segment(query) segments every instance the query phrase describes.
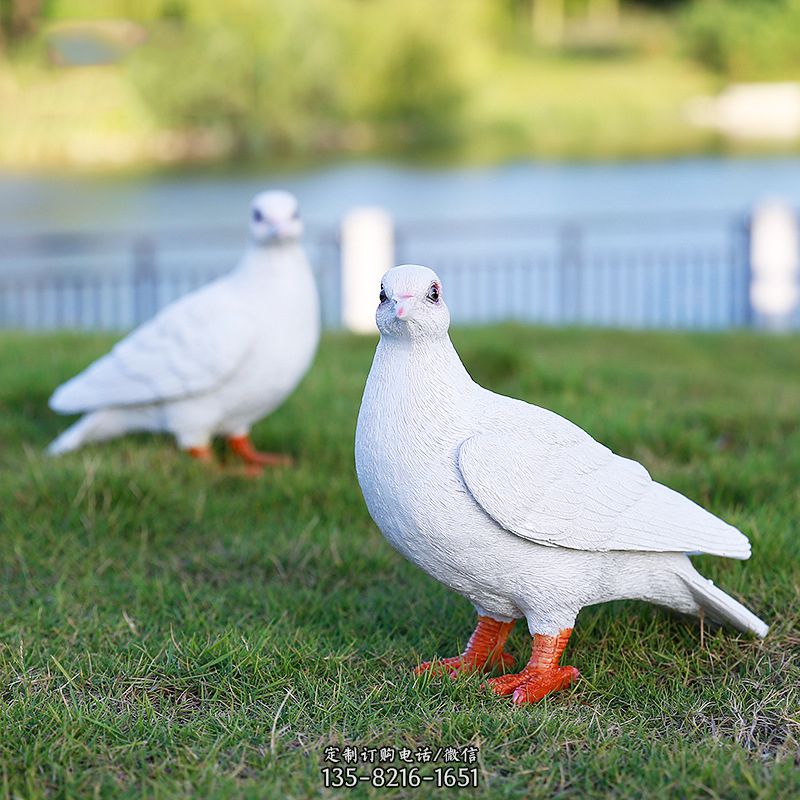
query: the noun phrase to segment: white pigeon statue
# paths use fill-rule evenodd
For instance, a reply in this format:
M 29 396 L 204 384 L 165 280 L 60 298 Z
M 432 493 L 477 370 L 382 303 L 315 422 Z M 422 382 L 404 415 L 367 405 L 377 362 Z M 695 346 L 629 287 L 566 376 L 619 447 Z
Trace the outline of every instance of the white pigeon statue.
M 291 462 L 286 456 L 257 452 L 249 439 L 250 426 L 278 407 L 294 389 L 311 365 L 320 337 L 319 300 L 314 278 L 300 241 L 303 229 L 295 196 L 283 191 L 266 191 L 253 198 L 250 223 L 251 241 L 235 270 L 170 304 L 150 320 L 121 340 L 110 352 L 56 390 L 50 400 L 51 409 L 64 414 L 83 413 L 82 417 L 50 444 L 49 453 L 58 454 L 77 449 L 87 443 L 110 439 L 133 431 L 165 431 L 173 434 L 181 448 L 200 460 L 211 460 L 211 438 L 216 435 L 226 436 L 234 453 L 254 471 Z
M 391 544 L 409 560 L 474 603 L 478 625 L 461 656 L 423 664 L 416 670 L 454 673 L 506 665 L 511 659 L 502 649 L 516 619 L 525 617 L 532 639 L 532 656 L 522 672 L 491 678 L 488 686 L 499 695 L 513 694 L 514 703 L 534 702 L 574 681 L 579 671 L 559 662 L 581 607 L 622 598 L 642 599 L 686 613 L 700 614 L 762 637 L 768 632 L 765 623 L 694 570 L 688 554 L 705 553 L 746 560 L 751 552 L 746 536 L 678 493 L 652 480 L 643 465 L 613 453 L 577 426 L 549 410 L 492 393 L 472 381 L 448 337 L 449 315 L 438 276 L 428 268 L 405 264 L 384 274 L 376 318 L 381 336 L 365 388 L 357 426 L 355 452 L 358 478 L 371 516 Z

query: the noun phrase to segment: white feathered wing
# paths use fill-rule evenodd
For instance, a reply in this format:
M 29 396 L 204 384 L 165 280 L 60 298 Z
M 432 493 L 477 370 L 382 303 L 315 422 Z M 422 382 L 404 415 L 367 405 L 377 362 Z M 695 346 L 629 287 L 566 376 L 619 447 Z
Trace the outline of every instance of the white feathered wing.
M 104 408 L 130 406 L 169 401 L 205 393 L 219 385 L 238 369 L 254 342 L 255 330 L 253 315 L 242 312 L 241 300 L 226 276 L 178 300 L 123 339 L 108 353 L 55 391 L 49 402 L 53 410 L 62 413 L 88 412 Z
M 750 543 L 743 534 L 682 495 L 653 481 L 643 465 L 615 454 L 572 423 L 553 432 L 479 433 L 465 440 L 459 447 L 458 465 L 466 487 L 477 503 L 505 530 L 539 544 L 589 551 L 626 551 L 704 553 L 741 559 L 750 557 Z M 536 416 L 536 424 L 545 421 Z

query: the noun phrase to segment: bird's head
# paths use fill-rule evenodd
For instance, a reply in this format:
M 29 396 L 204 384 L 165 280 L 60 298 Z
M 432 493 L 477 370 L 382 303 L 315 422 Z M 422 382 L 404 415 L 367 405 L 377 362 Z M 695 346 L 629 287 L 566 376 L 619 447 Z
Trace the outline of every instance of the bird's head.
M 450 321 L 449 311 L 443 299 L 441 282 L 437 274 L 427 267 L 416 265 L 400 265 L 386 272 L 381 280 L 380 301 L 376 314 L 376 322 L 382 335 L 397 338 L 419 339 L 446 335 Z
M 297 240 L 301 237 L 303 230 L 303 224 L 300 218 L 298 202 L 294 195 L 288 192 L 279 190 L 268 190 L 260 193 L 254 197 L 251 206 L 250 230 L 253 241 L 260 245 Z

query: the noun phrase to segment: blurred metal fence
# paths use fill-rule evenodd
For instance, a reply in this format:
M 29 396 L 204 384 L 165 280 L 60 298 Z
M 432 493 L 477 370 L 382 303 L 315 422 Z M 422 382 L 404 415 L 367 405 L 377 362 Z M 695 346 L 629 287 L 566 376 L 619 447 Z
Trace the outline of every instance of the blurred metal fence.
M 547 324 L 628 327 L 720 329 L 750 325 L 752 317 L 749 298 L 749 219 L 720 214 L 675 214 L 595 217 L 583 219 L 507 220 L 500 222 L 410 225 L 397 232 L 399 261 L 425 263 L 441 276 L 453 318 L 457 324 L 510 319 Z
M 232 269 L 243 252 L 245 243 L 240 230 L 205 229 L 201 231 L 175 231 L 147 234 L 70 233 L 0 238 L 0 327 L 36 330 L 70 328 L 74 329 L 125 330 L 140 324 L 173 300 L 205 284 Z M 337 327 L 339 317 L 338 234 L 325 230 L 312 230 L 306 238 L 306 247 L 315 271 L 322 298 L 323 323 L 329 327 Z
M 402 224 L 396 229 L 395 263 L 426 263 L 441 275 L 454 322 L 466 325 L 511 319 L 548 324 L 582 324 L 603 326 L 718 329 L 751 325 L 748 219 L 724 214 L 678 213 L 566 219 L 517 219 Z M 0 238 L 0 327 L 30 329 L 76 328 L 125 330 L 144 321 L 167 303 L 229 270 L 243 251 L 241 231 L 203 229 L 143 235 L 96 233 L 51 234 Z M 319 283 L 325 327 L 339 327 L 341 319 L 341 256 L 338 230 L 309 229 L 305 243 Z

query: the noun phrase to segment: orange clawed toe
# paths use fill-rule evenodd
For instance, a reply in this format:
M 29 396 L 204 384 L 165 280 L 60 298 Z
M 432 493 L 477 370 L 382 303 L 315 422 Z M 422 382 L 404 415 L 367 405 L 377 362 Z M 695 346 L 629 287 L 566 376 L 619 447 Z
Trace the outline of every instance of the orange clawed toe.
M 259 452 L 254 446 L 248 435 L 243 436 L 232 436 L 228 439 L 231 449 L 251 470 L 255 474 L 265 467 L 283 467 L 293 465 L 293 460 L 289 455 Z
M 506 675 L 488 680 L 487 685 L 493 693 L 500 695 L 513 695 L 512 700 L 515 704 L 533 703 L 537 702 L 552 692 L 558 691 L 566 688 L 579 677 L 579 672 L 576 668 L 569 666 L 538 670 L 524 670 L 517 674 Z
M 512 700 L 516 705 L 537 702 L 552 692 L 566 688 L 579 677 L 579 670 L 570 666 L 560 666 L 559 661 L 571 634 L 572 629 L 563 629 L 557 636 L 533 635 L 531 655 L 527 665 L 520 673 L 503 676 L 487 680 L 488 688 L 497 695 L 513 695 Z
M 510 666 L 514 664 L 513 656 L 503 652 L 504 645 L 515 622 L 502 622 L 486 616 L 479 616 L 477 626 L 470 639 L 464 652 L 459 656 L 424 662 L 415 669 L 415 674 L 420 675 L 426 672 L 436 676 L 447 675 L 454 677 L 460 673 L 479 671 L 487 671 L 498 666 Z
M 261 475 L 265 467 L 284 467 L 293 465 L 293 460 L 289 455 L 259 452 L 254 446 L 248 435 L 242 436 L 230 436 L 228 441 L 232 451 L 243 463 L 246 476 L 256 476 Z M 209 464 L 214 462 L 212 449 L 208 446 L 197 446 L 187 448 L 187 453 L 193 458 L 201 462 Z
M 211 448 L 207 446 L 200 446 L 196 447 L 188 447 L 187 452 L 192 458 L 204 463 L 209 463 L 213 462 L 213 456 Z
M 478 671 L 487 671 L 496 667 L 508 668 L 513 666 L 515 662 L 514 657 L 507 653 L 501 652 L 492 654 L 483 662 L 463 654 L 459 656 L 433 660 L 421 663 L 414 671 L 415 675 L 420 675 L 426 672 L 436 676 L 447 675 L 454 679 L 459 673 L 468 673 Z
M 531 657 L 522 672 L 488 679 L 486 686 L 496 695 L 512 695 L 512 701 L 518 705 L 537 702 L 552 692 L 567 688 L 580 676 L 578 670 L 570 666 L 560 666 L 559 661 L 571 634 L 572 629 L 564 629 L 556 636 L 536 634 L 532 639 Z M 424 662 L 414 672 L 418 675 L 427 672 L 437 676 L 446 674 L 455 677 L 461 672 L 485 671 L 498 666 L 507 667 L 513 664 L 513 658 L 502 650 L 514 623 L 505 623 L 480 615 L 478 625 L 462 655 L 456 657 Z

